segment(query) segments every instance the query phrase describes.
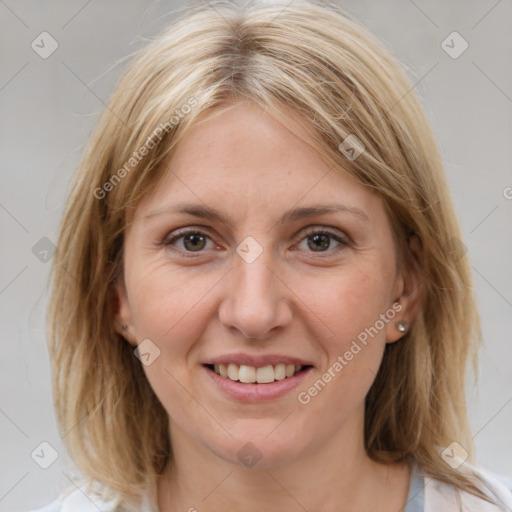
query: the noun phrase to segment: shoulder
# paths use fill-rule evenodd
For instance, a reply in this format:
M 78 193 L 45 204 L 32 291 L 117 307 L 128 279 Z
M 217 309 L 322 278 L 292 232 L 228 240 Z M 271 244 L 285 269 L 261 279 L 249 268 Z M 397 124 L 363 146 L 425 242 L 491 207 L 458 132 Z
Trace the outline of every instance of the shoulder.
M 101 497 L 102 495 L 102 486 L 98 482 L 94 482 L 91 487 L 86 487 L 86 483 L 82 483 L 80 487 L 74 486 L 63 491 L 58 498 L 51 503 L 43 507 L 29 512 L 98 512 L 99 509 L 103 512 L 118 512 L 121 504 L 117 501 L 109 501 Z M 147 512 L 151 512 L 155 507 L 151 505 L 149 496 L 144 498 L 142 504 L 131 504 L 125 503 L 122 507 L 122 511 Z M 154 489 L 150 488 L 150 491 Z
M 512 480 L 509 478 L 502 477 L 480 467 L 466 465 L 466 469 L 472 472 L 477 477 L 478 487 L 497 504 L 490 503 L 452 485 L 442 481 L 425 476 L 425 512 L 442 510 L 448 512 L 448 511 L 479 512 L 500 512 L 512 510 Z
M 60 512 L 61 510 L 61 501 L 62 500 L 58 499 L 51 503 L 41 508 L 31 510 L 31 511 L 28 512 Z
M 96 496 L 89 496 L 79 488 L 75 488 L 64 491 L 59 497 L 49 504 L 41 508 L 30 511 L 31 512 L 98 512 L 99 509 L 103 512 L 116 512 L 116 508 L 112 503 L 106 502 Z

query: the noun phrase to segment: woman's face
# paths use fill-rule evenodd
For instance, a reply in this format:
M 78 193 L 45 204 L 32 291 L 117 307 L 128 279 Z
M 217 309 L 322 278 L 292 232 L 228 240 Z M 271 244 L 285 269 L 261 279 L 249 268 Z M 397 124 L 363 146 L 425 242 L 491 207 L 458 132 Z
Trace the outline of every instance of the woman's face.
M 124 288 L 119 286 L 118 323 L 129 325 L 124 335 L 133 346 L 141 344 L 143 368 L 153 389 L 169 414 L 173 443 L 179 439 L 233 463 L 271 467 L 314 452 L 320 444 L 358 442 L 363 436 L 364 400 L 378 370 L 386 343 L 396 341 L 402 335 L 394 323 L 407 317 L 407 297 L 403 296 L 404 280 L 398 275 L 390 225 L 381 199 L 362 186 L 336 172 L 320 159 L 317 153 L 272 118 L 249 104 L 239 104 L 233 109 L 196 127 L 180 142 L 163 183 L 152 196 L 140 203 L 125 238 Z M 293 369 L 293 364 L 305 367 L 293 377 L 282 378 Z M 324 213 L 312 209 L 333 208 Z

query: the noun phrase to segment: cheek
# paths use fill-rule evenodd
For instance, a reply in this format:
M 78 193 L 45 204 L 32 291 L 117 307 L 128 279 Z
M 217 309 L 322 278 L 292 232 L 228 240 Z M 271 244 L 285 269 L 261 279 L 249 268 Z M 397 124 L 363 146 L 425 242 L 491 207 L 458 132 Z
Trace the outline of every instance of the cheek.
M 181 269 L 172 268 L 164 263 L 147 263 L 134 269 L 132 283 L 132 318 L 135 331 L 140 339 L 149 338 L 166 351 L 178 352 L 187 348 L 189 340 L 193 340 L 194 334 L 198 334 L 203 327 L 201 319 L 205 316 L 204 306 L 207 302 L 208 291 L 212 289 L 218 281 L 218 277 L 208 273 L 192 272 Z
M 362 333 L 374 326 L 380 315 L 385 313 L 390 307 L 391 290 L 393 277 L 381 261 L 362 261 L 359 265 L 355 265 L 340 270 L 326 282 L 324 287 L 311 286 L 309 292 L 312 303 L 312 308 L 329 328 L 330 332 L 330 350 L 343 350 Z M 379 322 L 379 334 L 375 337 L 383 340 L 385 336 L 385 330 Z
M 183 270 L 174 270 L 164 263 L 157 262 L 153 264 L 146 262 L 132 269 L 130 285 L 132 322 L 138 341 L 149 339 L 160 349 L 159 356 L 149 365 L 142 367 L 149 383 L 167 411 L 172 413 L 173 418 L 182 418 L 186 424 L 185 416 L 182 417 L 182 411 L 194 411 L 194 400 L 183 384 L 189 381 L 193 358 L 189 358 L 190 352 L 204 330 L 204 322 L 209 317 L 204 307 L 207 303 L 205 295 L 217 281 L 206 274 L 195 276 Z
M 325 325 L 329 327 L 330 335 L 322 338 L 318 333 L 317 337 L 326 355 L 326 365 L 316 379 L 300 390 L 299 402 L 311 418 L 324 416 L 327 406 L 333 430 L 339 427 L 354 410 L 364 404 L 364 400 L 374 380 L 380 366 L 385 346 L 386 324 L 393 320 L 382 321 L 380 316 L 385 314 L 389 306 L 391 276 L 384 273 L 374 265 L 368 265 L 363 268 L 353 269 L 338 274 L 336 279 L 331 279 L 325 289 L 325 293 L 319 293 L 318 288 L 313 296 L 316 305 L 311 309 L 317 312 Z

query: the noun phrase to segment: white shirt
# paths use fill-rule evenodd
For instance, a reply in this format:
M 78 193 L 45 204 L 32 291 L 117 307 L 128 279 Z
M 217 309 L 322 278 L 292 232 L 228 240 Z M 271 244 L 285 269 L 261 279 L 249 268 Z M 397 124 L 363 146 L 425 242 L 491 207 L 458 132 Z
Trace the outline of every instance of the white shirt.
M 417 464 L 413 465 L 407 502 L 404 512 L 512 512 L 512 480 L 501 477 L 481 468 L 464 463 L 465 467 L 471 469 L 483 479 L 484 483 L 482 490 L 502 505 L 497 506 L 483 500 L 454 486 L 433 478 L 424 475 L 422 470 Z M 116 512 L 115 508 L 100 499 L 88 496 L 78 488 L 66 497 L 62 495 L 49 505 L 30 512 L 96 512 L 100 510 L 104 512 Z M 137 512 L 158 512 L 156 501 L 156 488 L 148 492 L 141 506 Z

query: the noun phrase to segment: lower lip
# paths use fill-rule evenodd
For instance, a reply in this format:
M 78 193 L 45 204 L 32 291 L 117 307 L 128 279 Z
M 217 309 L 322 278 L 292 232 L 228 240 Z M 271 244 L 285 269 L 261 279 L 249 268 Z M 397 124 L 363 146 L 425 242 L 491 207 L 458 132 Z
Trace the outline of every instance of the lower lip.
M 219 375 L 205 366 L 202 366 L 204 370 L 217 386 L 226 394 L 230 397 L 243 402 L 248 402 L 255 403 L 275 399 L 283 396 L 298 386 L 314 367 L 308 367 L 292 377 L 270 383 L 258 384 L 260 383 L 241 383 Z

